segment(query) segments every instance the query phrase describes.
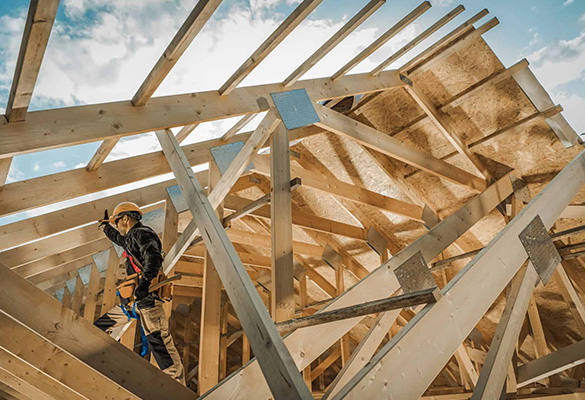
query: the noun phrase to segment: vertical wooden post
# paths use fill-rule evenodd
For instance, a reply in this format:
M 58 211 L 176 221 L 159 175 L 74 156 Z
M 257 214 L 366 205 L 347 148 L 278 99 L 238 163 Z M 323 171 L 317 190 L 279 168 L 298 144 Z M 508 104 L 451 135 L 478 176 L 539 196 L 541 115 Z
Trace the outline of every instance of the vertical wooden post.
M 242 365 L 246 364 L 250 359 L 250 346 L 248 338 L 245 332 L 242 336 Z
M 289 134 L 282 123 L 274 131 L 270 141 L 271 145 L 271 217 L 272 267 L 271 314 L 276 323 L 294 318 L 294 309 L 295 305 L 294 297 L 293 262 L 292 237 L 292 211 L 290 181 L 290 165 Z
M 227 325 L 228 318 L 229 304 L 227 298 L 224 298 L 221 310 L 221 327 L 220 350 L 220 358 L 219 362 L 220 370 L 220 379 L 224 379 L 227 375 L 227 339 L 228 323 Z
M 97 301 L 97 294 L 99 290 L 100 278 L 100 273 L 92 259 L 92 263 L 90 275 L 90 280 L 88 286 L 88 290 L 85 308 L 83 318 L 92 324 L 95 320 L 95 317 Z
M 342 366 L 345 366 L 350 357 L 350 351 L 349 334 L 345 334 L 340 340 Z M 339 263 L 336 267 L 336 281 L 337 295 L 341 295 L 345 290 L 343 271 L 343 264 Z
M 168 252 L 173 245 L 177 241 L 178 235 L 178 214 L 170 197 L 167 192 L 166 196 L 164 229 L 162 242 L 163 246 L 163 251 Z
M 204 263 L 202 303 L 200 333 L 198 386 L 200 395 L 205 393 L 219 382 L 219 370 L 218 365 L 220 353 L 221 318 L 221 282 L 212 260 L 207 251 Z M 210 161 L 209 168 L 208 193 L 210 193 L 221 177 L 219 170 L 214 161 Z M 220 205 L 216 210 L 221 219 L 223 212 L 223 207 Z
M 303 309 L 302 316 L 308 315 L 308 312 L 304 308 L 308 306 L 307 283 L 308 276 L 304 273 L 299 282 L 300 302 L 301 308 Z M 306 367 L 302 371 L 303 378 L 308 387 L 311 392 L 312 390 L 312 377 L 311 366 L 310 364 Z
M 134 351 L 134 346 L 136 337 L 137 321 L 136 319 L 132 319 L 127 325 L 121 335 L 120 339 L 120 343 L 132 351 Z
M 74 293 L 72 299 L 72 307 L 71 305 L 72 310 L 78 314 L 80 314 L 82 305 L 84 289 L 84 285 L 82 280 L 80 276 L 78 275 L 76 279 L 76 283 Z
M 66 285 L 64 288 L 64 293 L 62 299 L 62 306 L 65 307 L 70 308 L 71 306 L 71 294 Z
M 104 314 L 109 310 L 115 305 L 116 297 L 116 288 L 117 274 L 119 266 L 119 259 L 115 249 L 111 245 L 109 255 L 108 268 L 106 274 L 106 278 L 103 295 L 101 313 Z
M 182 353 L 182 360 L 185 371 L 189 371 L 190 357 L 190 346 L 192 326 L 191 321 L 191 317 L 193 313 L 193 308 L 190 304 L 188 313 L 185 318 L 184 337 L 184 345 Z

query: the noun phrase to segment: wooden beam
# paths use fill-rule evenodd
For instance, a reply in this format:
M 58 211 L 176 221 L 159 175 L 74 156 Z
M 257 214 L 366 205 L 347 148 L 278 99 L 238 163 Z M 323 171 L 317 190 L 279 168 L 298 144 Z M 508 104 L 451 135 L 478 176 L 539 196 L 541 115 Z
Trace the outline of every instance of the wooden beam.
M 381 63 L 370 72 L 371 76 L 376 76 L 388 66 L 411 50 L 416 46 L 441 28 L 465 10 L 465 6 L 459 5 L 454 9 L 417 36 L 393 54 Z
M 84 310 L 83 318 L 89 322 L 94 324 L 97 302 L 97 298 L 101 277 L 101 275 L 94 262 L 92 261 L 90 276 L 88 287 L 87 298 Z
M 375 270 L 339 297 L 322 309 L 323 312 L 386 297 L 398 289 L 398 283 L 392 271 L 420 250 L 428 262 L 439 254 L 478 221 L 486 215 L 513 192 L 510 177 L 505 177 L 490 187 L 483 193 L 471 200 L 459 210 L 434 227 L 430 231 Z M 295 331 L 285 337 L 285 342 L 300 371 L 307 366 L 357 324 L 360 318 L 335 322 L 334 324 L 306 328 Z M 270 394 L 257 361 L 252 361 L 239 371 L 236 379 L 230 378 L 221 383 L 207 396 L 207 400 L 224 398 L 235 393 L 239 399 L 256 398 L 268 398 Z
M 484 165 L 479 159 L 468 147 L 463 141 L 461 137 L 456 133 L 447 116 L 439 110 L 437 108 L 429 97 L 415 86 L 406 86 L 406 90 L 423 110 L 425 114 L 429 117 L 439 131 L 464 158 L 469 161 L 476 171 L 483 178 L 487 180 L 491 180 L 491 175 Z
M 94 171 L 101 167 L 105 160 L 114 148 L 118 142 L 120 138 L 114 138 L 112 139 L 107 139 L 102 142 L 90 160 L 87 164 L 85 168 L 88 172 Z
M 64 293 L 61 302 L 63 308 L 67 308 L 70 309 L 71 305 L 72 295 L 67 286 L 64 286 Z
M 314 105 L 321 119 L 322 120 L 314 125 L 349 138 L 365 146 L 373 149 L 393 158 L 454 182 L 464 185 L 476 191 L 484 190 L 488 182 L 482 179 L 419 150 L 406 146 L 397 140 L 351 118 L 338 113 L 318 104 Z
M 5 159 L 0 159 L 0 188 L 2 188 L 5 184 L 8 177 L 12 162 L 12 158 L 3 158 Z
M 350 61 L 335 73 L 333 74 L 331 79 L 334 81 L 338 81 L 352 69 L 381 47 L 392 38 L 395 36 L 425 12 L 432 7 L 430 1 L 424 1 L 414 10 L 393 26 L 371 44 L 363 50 Z
M 473 400 L 491 397 L 501 392 L 505 384 L 509 366 L 516 348 L 520 331 L 524 322 L 529 303 L 535 286 L 540 279 L 531 262 L 526 267 L 520 270 L 512 281 L 507 298 L 505 307 L 488 352 L 478 381 L 472 397 Z
M 312 398 L 289 353 L 275 327 L 265 310 L 264 305 L 214 211 L 212 204 L 206 197 L 202 195 L 203 191 L 187 161 L 174 136 L 166 132 L 158 132 L 157 136 L 183 192 L 194 219 L 202 232 L 205 243 L 240 321 L 250 341 L 251 346 L 262 367 L 267 382 L 273 392 L 291 399 L 307 399 Z M 239 156 L 231 163 L 230 168 L 235 164 Z M 216 186 L 210 197 L 218 190 Z M 228 176 L 229 170 L 222 178 Z M 241 168 L 246 167 L 245 162 Z
M 194 123 L 196 124 L 192 124 L 184 126 L 183 126 L 177 134 L 176 137 L 178 142 L 181 143 L 192 133 L 199 124 L 200 123 Z
M 316 379 L 324 373 L 326 369 L 330 367 L 334 363 L 335 363 L 341 355 L 341 351 L 339 348 L 335 348 L 323 361 L 319 363 L 319 365 L 312 370 L 311 377 L 312 381 Z
M 50 400 L 63 399 L 86 400 L 86 397 L 84 397 L 56 379 L 45 373 L 34 366 L 4 349 L 0 348 L 0 371 L 7 373 L 19 380 L 21 384 L 27 384 L 41 391 Z M 30 400 L 45 399 L 46 397 L 31 396 Z M 0 382 L 7 383 L 2 375 Z
M 232 138 L 243 129 L 244 126 L 248 124 L 251 120 L 255 118 L 257 114 L 248 114 L 246 115 L 245 115 L 231 128 L 221 137 L 221 141 L 226 141 Z
M 10 122 L 24 121 L 31 99 L 53 25 L 60 1 L 58 0 L 31 0 L 25 25 L 23 36 L 17 61 L 11 89 L 9 93 L 8 103 L 6 109 L 6 118 Z
M 386 0 L 372 0 L 366 5 L 360 11 L 343 26 L 302 64 L 283 81 L 283 87 L 289 87 L 291 86 L 322 59 L 342 41 L 356 29 L 378 9 L 384 4 Z
M 202 296 L 198 369 L 198 386 L 199 394 L 202 395 L 216 385 L 219 381 L 219 370 L 218 365 L 220 354 L 221 320 L 222 283 L 210 254 L 206 250 L 203 277 L 203 292 Z M 222 177 L 216 164 L 212 161 L 210 164 L 208 193 L 212 192 Z M 220 218 L 223 216 L 223 208 L 221 204 L 216 208 L 216 212 Z
M 48 296 L 26 280 L 4 266 L 0 266 L 0 311 L 30 330 L 30 336 L 51 344 L 55 348 L 47 353 L 38 352 L 32 347 L 24 350 L 28 355 L 40 357 L 43 362 L 32 362 L 33 365 L 51 361 L 49 365 L 60 368 L 71 368 L 71 373 L 60 374 L 58 379 L 71 379 L 71 385 L 79 380 L 79 389 L 82 393 L 95 392 L 87 398 L 117 398 L 121 390 L 129 392 L 131 398 L 171 397 L 177 399 L 193 399 L 192 392 L 156 368 L 146 363 L 136 354 L 129 351 L 110 337 L 97 330 L 92 324 L 77 315 L 72 311 L 62 307 L 56 300 Z M 113 381 L 117 389 L 110 394 L 104 394 L 109 387 L 96 382 L 92 383 L 77 378 L 77 374 L 83 372 L 82 368 L 99 372 L 94 378 Z M 9 346 L 21 346 L 27 341 L 12 340 L 3 332 L 0 336 Z M 55 362 L 55 357 L 67 355 L 71 362 Z M 1 323 L 1 329 L 11 330 L 6 323 Z M 34 304 L 35 312 L 30 312 L 30 304 Z M 150 383 L 144 386 L 145 381 Z
M 370 206 L 418 221 L 422 222 L 423 209 L 421 207 L 404 202 L 339 180 L 334 177 L 327 177 L 319 173 L 312 172 L 303 168 L 291 165 L 291 176 L 300 178 L 303 186 L 312 188 L 358 203 Z M 265 176 L 270 176 L 269 171 L 268 160 L 262 156 L 257 156 L 254 161 L 254 171 Z
M 106 272 L 106 277 L 104 289 L 102 297 L 102 301 L 101 312 L 103 314 L 109 310 L 115 305 L 116 297 L 116 292 L 117 274 L 119 267 L 119 259 L 115 249 L 112 244 L 109 251 L 108 268 Z
M 137 107 L 146 105 L 149 100 L 161 83 L 201 30 L 221 3 L 222 0 L 199 0 L 181 27 L 140 87 L 132 99 L 132 104 Z
M 238 69 L 222 86 L 219 90 L 219 94 L 223 96 L 232 92 L 270 53 L 322 2 L 322 0 L 304 0 L 258 48 Z
M 554 282 L 566 303 L 573 317 L 581 335 L 585 336 L 585 308 L 570 279 L 565 270 L 565 266 L 563 264 L 567 261 L 562 261 L 561 265 L 558 266 L 553 275 Z
M 276 325 L 280 332 L 287 332 L 296 329 L 339 321 L 382 312 L 436 302 L 440 297 L 439 289 L 434 288 L 412 293 L 395 296 L 337 309 L 331 311 L 319 312 L 312 315 L 278 323 Z
M 292 210 L 290 182 L 291 178 L 290 165 L 290 156 L 288 131 L 281 123 L 271 136 L 270 166 L 271 222 L 271 257 L 272 261 L 271 278 L 271 316 L 276 323 L 294 318 L 295 311 L 293 250 L 292 227 Z
M 271 109 L 246 142 L 243 147 L 218 182 L 215 188 L 209 195 L 209 201 L 213 209 L 217 208 L 227 195 L 232 187 L 244 171 L 250 161 L 263 146 L 280 122 L 276 115 L 276 111 Z M 194 219 L 185 229 L 175 244 L 169 251 L 163 263 L 163 268 L 166 274 L 170 271 L 180 256 L 195 238 L 199 232 Z M 168 137 L 172 136 L 173 140 L 172 143 L 177 141 L 170 130 L 156 132 L 158 138 L 168 141 Z M 179 146 L 178 150 L 184 156 L 184 153 Z M 189 161 L 184 157 L 185 161 L 190 168 Z
M 80 276 L 77 274 L 75 287 L 72 299 L 72 303 L 71 308 L 77 314 L 81 315 L 81 310 L 83 298 L 84 291 L 85 287 L 82 281 Z
M 491 241 L 487 248 L 466 266 L 457 277 L 443 289 L 444 299 L 424 309 L 394 338 L 358 374 L 338 395 L 341 398 L 363 398 L 374 392 L 378 396 L 390 387 L 393 396 L 408 398 L 417 398 L 424 392 L 494 301 L 527 259 L 526 252 L 516 250 L 522 246 L 518 235 L 537 215 L 541 217 L 545 227 L 549 228 L 585 182 L 585 152 L 582 152 L 511 222 Z M 420 354 L 434 351 L 435 356 L 422 362 L 412 356 L 414 348 Z M 457 325 L 457 329 L 452 329 L 452 324 L 444 324 L 445 319 L 454 314 L 453 324 Z M 401 365 L 399 372 L 389 370 L 396 365 Z M 359 384 L 365 379 L 369 382 L 366 386 Z M 477 285 L 481 285 L 481 293 L 477 292 Z M 442 349 L 441 353 L 430 349 Z
M 163 251 L 166 253 L 170 250 L 172 246 L 176 241 L 178 237 L 178 232 L 179 216 L 170 196 L 166 192 L 165 207 L 165 211 L 164 228 L 162 242 Z
M 0 117 L 0 135 L 3 139 L 0 143 L 0 159 L 32 152 L 114 138 L 216 120 L 269 110 L 270 105 L 260 98 L 269 98 L 271 93 L 285 90 L 279 82 L 236 89 L 229 95 L 220 96 L 216 90 L 204 92 L 152 98 L 147 107 L 137 108 L 132 106 L 131 101 L 123 101 L 32 112 L 28 113 L 27 120 L 17 124 L 9 124 Z M 397 71 L 386 71 L 378 77 L 373 78 L 367 74 L 352 75 L 332 83 L 330 78 L 324 78 L 298 81 L 289 89 L 306 89 L 310 97 L 315 101 L 386 90 L 390 88 L 404 86 Z M 71 129 L 75 130 L 75 135 L 71 135 Z M 193 109 L 200 110 L 196 114 Z
M 526 364 L 522 365 L 518 368 L 518 388 L 523 387 L 551 376 L 567 370 L 581 364 L 585 363 L 585 341 L 580 341 L 549 354 L 531 361 Z

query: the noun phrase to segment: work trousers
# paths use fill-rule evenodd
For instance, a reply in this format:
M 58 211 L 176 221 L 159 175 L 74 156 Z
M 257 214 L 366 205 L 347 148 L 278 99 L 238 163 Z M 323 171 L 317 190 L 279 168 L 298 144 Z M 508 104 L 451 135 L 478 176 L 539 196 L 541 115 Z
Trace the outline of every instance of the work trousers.
M 136 303 L 136 310 L 140 318 L 141 324 L 146 336 L 149 346 L 158 365 L 161 370 L 185 386 L 185 380 L 184 369 L 180 357 L 168 328 L 168 322 L 161 301 L 150 296 Z M 127 315 L 124 311 L 123 306 L 131 315 L 132 305 L 117 305 L 113 307 L 95 321 L 94 325 L 101 329 L 117 340 L 119 340 L 121 333 L 126 325 L 131 323 Z

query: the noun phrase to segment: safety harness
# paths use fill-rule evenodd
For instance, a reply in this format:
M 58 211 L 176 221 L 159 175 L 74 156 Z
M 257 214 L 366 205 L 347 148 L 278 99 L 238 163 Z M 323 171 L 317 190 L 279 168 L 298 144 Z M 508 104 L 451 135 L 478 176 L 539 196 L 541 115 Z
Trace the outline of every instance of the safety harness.
M 127 316 L 128 320 L 135 319 L 139 321 L 141 332 L 141 342 L 142 346 L 140 356 L 145 357 L 149 351 L 149 347 L 146 335 L 141 323 L 139 315 L 136 312 L 136 303 L 135 301 L 132 308 L 130 312 L 126 309 L 125 305 L 121 304 L 120 306 L 124 314 Z M 119 290 L 117 295 L 120 296 Z

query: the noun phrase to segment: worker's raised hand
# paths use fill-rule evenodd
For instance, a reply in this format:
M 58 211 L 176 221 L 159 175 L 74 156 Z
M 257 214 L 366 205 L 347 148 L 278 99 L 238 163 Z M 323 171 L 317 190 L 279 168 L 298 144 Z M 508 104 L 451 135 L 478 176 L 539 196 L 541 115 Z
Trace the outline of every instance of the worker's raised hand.
M 99 228 L 103 230 L 105 226 L 109 224 L 109 220 L 108 211 L 106 208 L 104 215 L 104 218 L 98 221 L 99 225 Z

